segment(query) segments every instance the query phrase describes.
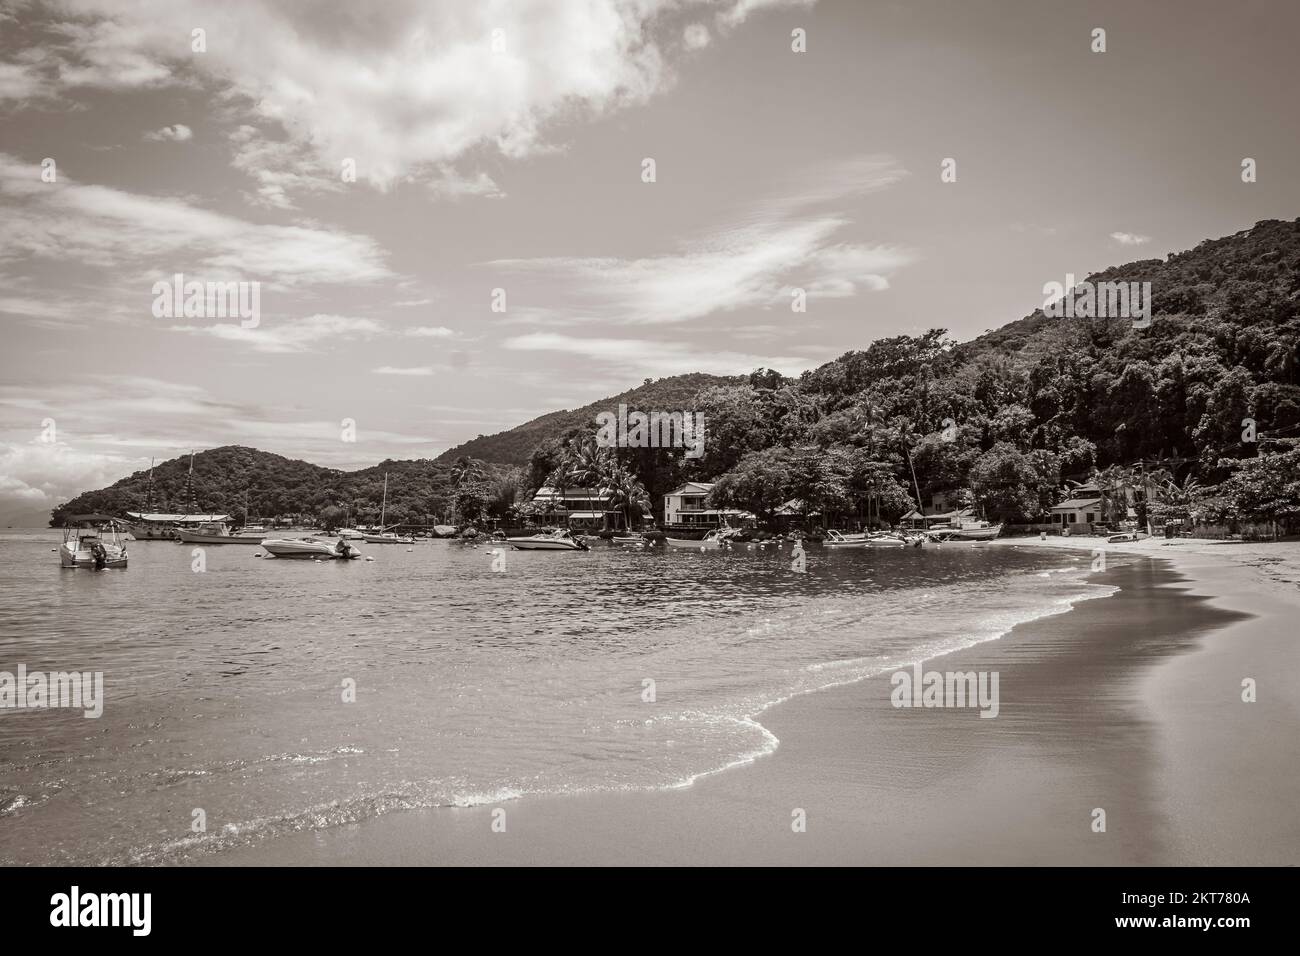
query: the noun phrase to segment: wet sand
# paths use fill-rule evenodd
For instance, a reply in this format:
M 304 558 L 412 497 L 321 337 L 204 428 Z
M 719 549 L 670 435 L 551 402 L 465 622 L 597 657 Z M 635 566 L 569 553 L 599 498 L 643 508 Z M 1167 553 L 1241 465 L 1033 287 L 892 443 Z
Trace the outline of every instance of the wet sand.
M 191 861 L 219 865 L 715 864 L 1066 865 L 1293 864 L 1300 861 L 1300 747 L 1299 662 L 1294 586 L 1215 555 L 1179 552 L 1112 567 L 1091 580 L 1120 587 L 1114 596 L 1078 602 L 1071 611 L 1018 626 L 1005 637 L 926 662 L 926 670 L 998 671 L 1001 709 L 996 719 L 981 718 L 977 709 L 903 709 L 892 707 L 887 676 L 804 696 L 769 709 L 757 718 L 781 740 L 774 755 L 705 778 L 682 790 L 530 797 L 493 806 L 398 812 L 353 826 L 299 835 Z M 1241 702 L 1242 677 L 1259 680 L 1259 702 Z M 798 809 L 806 813 L 806 832 L 793 832 L 791 819 Z M 1106 812 L 1106 832 L 1092 832 L 1096 808 Z M 505 832 L 493 832 L 494 811 L 504 811 Z

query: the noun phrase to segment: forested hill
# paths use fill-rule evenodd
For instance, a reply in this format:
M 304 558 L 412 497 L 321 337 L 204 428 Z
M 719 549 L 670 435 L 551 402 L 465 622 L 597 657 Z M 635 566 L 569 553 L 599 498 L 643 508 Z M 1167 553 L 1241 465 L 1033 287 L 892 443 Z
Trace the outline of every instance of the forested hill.
M 616 411 L 620 403 L 628 404 L 629 409 L 666 411 L 690 409 L 699 390 L 716 385 L 733 384 L 741 380 L 700 373 L 692 373 L 653 380 L 647 379 L 643 385 L 611 397 L 594 402 L 577 409 L 552 412 L 510 429 L 490 436 L 481 436 L 448 450 L 436 458 L 435 462 L 450 462 L 462 456 L 468 456 L 491 462 L 514 465 L 526 465 L 533 451 L 545 441 L 590 423 L 600 411 Z
M 1151 283 L 1152 321 L 1144 327 L 1127 318 L 1052 318 L 1041 310 L 966 343 L 953 343 L 944 330 L 880 339 L 791 380 L 766 369 L 738 379 L 699 374 L 664 378 L 576 410 L 554 412 L 498 435 L 476 438 L 432 460 L 385 462 L 359 472 L 341 472 L 242 447 L 205 451 L 194 460 L 197 507 L 242 514 L 245 491 L 253 518 L 345 508 L 353 521 L 377 521 L 384 471 L 390 472 L 389 517 L 396 522 L 455 514 L 473 520 L 514 515 L 547 480 L 618 487 L 624 499 L 654 505 L 680 480 L 719 481 L 713 503 L 744 507 L 762 516 L 792 497 L 831 513 L 871 506 L 888 521 L 938 494 L 980 506 L 990 518 L 1031 521 L 1069 493 L 1069 482 L 1085 480 L 1117 488 L 1154 488 L 1154 475 L 1168 483 L 1169 509 L 1257 521 L 1300 520 L 1300 329 L 1300 221 L 1269 221 L 1179 254 L 1114 266 L 1086 280 Z M 641 410 L 695 410 L 707 420 L 703 458 L 687 459 L 676 449 L 596 449 L 594 415 L 622 403 Z M 83 494 L 54 513 L 140 510 L 144 505 L 148 474 L 142 471 L 104 490 Z M 156 468 L 157 510 L 182 511 L 187 457 Z

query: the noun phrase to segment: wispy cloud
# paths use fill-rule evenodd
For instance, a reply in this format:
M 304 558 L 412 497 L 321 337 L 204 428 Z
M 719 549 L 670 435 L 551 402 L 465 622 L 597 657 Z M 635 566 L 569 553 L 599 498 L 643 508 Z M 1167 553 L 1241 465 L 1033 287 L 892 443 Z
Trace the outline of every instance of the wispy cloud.
M 497 260 L 486 264 L 507 274 L 543 280 L 550 288 L 529 293 L 528 299 L 535 304 L 545 294 L 544 311 L 590 316 L 594 321 L 654 324 L 683 322 L 748 307 L 789 309 L 795 289 L 813 297 L 840 298 L 889 288 L 889 276 L 917 258 L 911 250 L 892 245 L 849 242 L 844 235 L 851 222 L 846 216 L 825 211 L 824 205 L 852 201 L 900 181 L 907 173 L 887 158 L 870 157 L 825 166 L 806 178 L 816 185 L 799 187 L 760 201 L 742 214 L 739 222 L 682 243 L 681 251 L 639 258 L 577 257 Z
M 192 139 L 193 133 L 190 127 L 177 123 L 145 134 L 144 139 L 148 141 L 163 142 L 184 142 Z
M 60 171 L 57 183 L 42 183 L 40 167 L 0 152 L 0 196 L 9 208 L 0 220 L 0 266 L 15 258 L 42 258 L 118 270 L 131 267 L 179 272 L 208 270 L 207 278 L 232 277 L 258 279 L 290 287 L 319 283 L 370 282 L 391 276 L 379 246 L 367 236 L 317 227 L 257 224 L 190 204 L 180 199 L 142 195 L 104 186 L 81 184 Z
M 246 328 L 239 324 L 220 323 L 208 325 L 171 326 L 170 330 L 206 336 L 247 345 L 257 351 L 272 353 L 287 353 L 308 351 L 330 340 L 352 340 L 374 336 L 385 332 L 385 326 L 371 319 L 325 314 L 316 314 L 302 319 L 283 321 L 266 321 L 254 328 Z
M 1110 237 L 1121 245 L 1128 246 L 1136 246 L 1145 244 L 1151 242 L 1151 237 L 1149 236 L 1119 231 L 1110 233 Z

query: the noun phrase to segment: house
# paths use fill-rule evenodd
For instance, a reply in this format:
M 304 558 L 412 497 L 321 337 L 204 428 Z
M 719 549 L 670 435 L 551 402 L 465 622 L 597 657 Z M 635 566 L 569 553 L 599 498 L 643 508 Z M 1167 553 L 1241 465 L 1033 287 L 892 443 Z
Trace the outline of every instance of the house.
M 707 506 L 707 498 L 715 483 L 690 482 L 664 496 L 664 527 L 669 528 L 713 528 L 722 525 L 734 526 L 754 521 L 754 515 L 747 511 L 736 509 L 712 509 Z
M 590 532 L 622 530 L 624 517 L 622 512 L 612 507 L 613 496 L 609 489 L 593 489 L 577 487 L 559 489 L 543 486 L 534 494 L 533 503 L 542 506 L 547 519 L 565 523 L 570 530 Z
M 1092 523 L 1099 521 L 1101 517 L 1101 499 L 1099 495 L 1093 496 L 1085 491 L 1083 497 L 1072 498 L 1053 506 L 1050 510 L 1052 524 L 1061 526 L 1063 528 L 1075 526 L 1081 530 L 1085 530 L 1082 526 L 1087 525 L 1089 530 Z

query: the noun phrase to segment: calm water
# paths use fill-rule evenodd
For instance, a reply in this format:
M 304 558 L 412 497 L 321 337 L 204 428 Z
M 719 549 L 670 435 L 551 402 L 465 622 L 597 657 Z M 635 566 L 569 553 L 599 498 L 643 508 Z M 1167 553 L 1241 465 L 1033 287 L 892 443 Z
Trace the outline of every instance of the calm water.
M 764 708 L 791 695 L 851 681 L 1005 633 L 1011 626 L 1111 590 L 1086 584 L 1087 557 L 981 546 L 838 552 L 809 548 L 806 575 L 790 570 L 790 547 L 712 552 L 638 551 L 595 545 L 590 553 L 508 552 L 505 573 L 494 573 L 488 551 L 437 541 L 406 545 L 360 545 L 375 561 L 321 562 L 257 559 L 255 546 L 207 547 L 205 573 L 191 571 L 191 547 L 168 542 L 133 542 L 128 571 L 60 570 L 57 531 L 0 533 L 0 669 L 103 670 L 106 704 L 98 721 L 69 710 L 0 710 L 0 864 L 169 862 L 287 833 L 360 821 L 391 809 L 494 803 L 533 793 L 672 787 L 769 752 L 779 743 L 759 722 Z M 193 809 L 206 812 L 207 833 L 191 833 Z M 345 678 L 356 681 L 356 703 L 342 702 Z M 655 681 L 655 703 L 642 701 L 646 679 Z

